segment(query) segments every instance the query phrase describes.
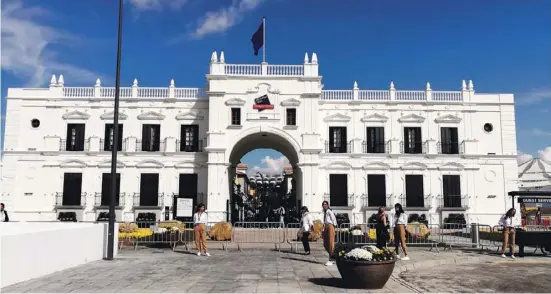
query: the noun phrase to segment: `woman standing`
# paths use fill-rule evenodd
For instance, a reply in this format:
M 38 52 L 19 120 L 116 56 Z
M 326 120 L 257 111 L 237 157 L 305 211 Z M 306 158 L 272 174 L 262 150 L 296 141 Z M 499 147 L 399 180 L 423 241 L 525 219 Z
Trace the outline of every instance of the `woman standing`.
M 304 250 L 306 255 L 310 255 L 310 250 L 309 239 L 310 233 L 313 229 L 314 224 L 311 216 L 307 207 L 303 206 L 301 209 L 302 214 L 301 225 L 300 232 L 301 230 L 301 240 L 303 244 Z
M 335 215 L 329 207 L 328 201 L 323 201 L 322 205 L 324 213 L 323 224 L 324 222 L 323 235 L 323 239 L 324 247 L 329 255 L 329 260 L 324 264 L 327 266 L 333 265 L 333 261 L 332 261 L 334 249 L 335 235 L 335 228 L 337 225 L 337 221 Z
M 0 222 L 9 222 L 9 217 L 5 209 L 5 207 L 4 203 L 0 203 Z
M 406 230 L 405 230 L 407 223 L 407 216 L 404 211 L 401 204 L 397 203 L 395 205 L 395 212 L 392 223 L 393 227 L 394 236 L 395 250 L 398 259 L 400 259 L 399 252 L 400 245 L 405 256 L 401 260 L 410 260 L 407 254 L 406 241 Z
M 202 202 L 197 206 L 197 210 L 194 216 L 194 238 L 197 251 L 197 255 L 200 256 L 203 254 L 207 256 L 211 256 L 210 255 L 207 250 L 206 237 L 206 226 L 208 223 L 208 217 L 205 211 L 205 206 Z
M 515 259 L 514 253 L 516 232 L 514 223 L 513 219 L 516 213 L 516 209 L 512 208 L 507 211 L 505 215 L 502 216 L 498 224 L 503 227 L 503 243 L 501 253 L 501 257 L 506 258 L 505 254 L 505 250 L 506 250 L 510 242 L 511 249 L 510 250 L 512 259 Z
M 385 210 L 385 207 L 381 207 L 378 209 L 378 213 L 376 217 L 376 241 L 376 246 L 380 249 L 382 249 L 387 246 L 387 243 L 389 238 L 389 234 L 388 230 L 389 228 L 389 224 Z

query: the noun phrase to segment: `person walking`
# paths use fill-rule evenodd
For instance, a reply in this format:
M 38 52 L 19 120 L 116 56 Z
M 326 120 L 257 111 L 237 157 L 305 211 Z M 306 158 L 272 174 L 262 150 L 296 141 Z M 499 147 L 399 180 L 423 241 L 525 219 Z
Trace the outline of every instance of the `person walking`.
M 279 219 L 280 227 L 282 227 L 282 229 L 285 225 L 284 221 L 284 217 L 286 212 L 283 206 L 280 203 L 280 207 L 277 210 L 277 214 L 279 215 Z
M 200 256 L 203 254 L 206 256 L 210 256 L 207 250 L 206 235 L 206 227 L 208 223 L 208 216 L 205 210 L 205 205 L 201 202 L 197 207 L 196 213 L 195 213 L 193 218 L 194 220 L 194 239 L 197 251 L 197 255 Z
M 0 203 L 0 222 L 9 222 L 9 217 L 5 209 L 5 207 L 4 203 Z
M 511 208 L 502 216 L 498 224 L 503 227 L 503 243 L 501 253 L 501 258 L 506 258 L 505 251 L 509 244 L 511 247 L 510 252 L 512 257 L 510 258 L 515 259 L 514 253 L 515 245 L 516 230 L 515 228 L 514 219 L 516 212 L 515 208 Z
M 329 255 L 329 260 L 324 264 L 327 266 L 333 265 L 333 258 L 335 238 L 335 227 L 337 226 L 337 222 L 336 217 L 332 210 L 330 209 L 328 201 L 323 201 L 322 205 L 324 214 L 323 221 L 324 226 L 323 229 L 323 239 L 324 247 Z
M 379 207 L 378 212 L 376 218 L 376 223 L 375 227 L 376 231 L 376 246 L 380 249 L 382 249 L 387 246 L 387 243 L 389 239 L 389 224 L 387 216 L 385 211 L 385 207 Z
M 402 205 L 396 202 L 395 207 L 395 212 L 391 223 L 393 228 L 394 236 L 395 251 L 398 259 L 404 260 L 405 261 L 410 259 L 407 254 L 406 239 L 406 234 L 407 216 L 403 209 Z M 404 254 L 404 257 L 400 259 L 399 250 L 400 246 Z
M 312 216 L 311 216 L 307 207 L 306 206 L 302 206 L 301 210 L 302 214 L 301 223 L 301 227 L 299 231 L 299 234 L 304 248 L 305 254 L 306 255 L 310 255 L 310 252 L 309 237 L 314 225 Z

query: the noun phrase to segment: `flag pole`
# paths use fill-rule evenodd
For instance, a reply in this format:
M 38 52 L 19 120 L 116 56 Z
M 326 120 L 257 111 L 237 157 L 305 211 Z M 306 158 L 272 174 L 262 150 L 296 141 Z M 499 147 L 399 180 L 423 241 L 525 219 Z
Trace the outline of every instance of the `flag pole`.
M 266 29 L 266 17 L 263 17 L 263 63 L 266 63 Z
M 116 197 L 120 197 L 117 193 L 117 155 L 118 147 L 121 142 L 118 142 L 119 136 L 119 107 L 120 85 L 121 60 L 122 42 L 123 11 L 123 0 L 119 0 L 118 32 L 116 68 L 115 92 L 114 103 L 113 140 L 112 148 L 110 189 L 109 210 L 108 235 L 108 244 L 106 260 L 113 260 L 115 241 L 115 213 Z

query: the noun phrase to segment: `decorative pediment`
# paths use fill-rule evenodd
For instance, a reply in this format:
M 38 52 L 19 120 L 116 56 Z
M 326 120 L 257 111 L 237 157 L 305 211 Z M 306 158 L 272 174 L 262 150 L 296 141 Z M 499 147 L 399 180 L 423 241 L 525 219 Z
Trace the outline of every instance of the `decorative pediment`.
M 241 106 L 245 105 L 246 101 L 242 99 L 238 98 L 233 98 L 228 100 L 224 103 L 228 106 Z
M 203 166 L 194 162 L 190 161 L 182 161 L 184 162 L 179 162 L 174 165 L 175 168 L 183 169 L 188 168 L 194 169 L 198 168 L 202 168 Z
M 162 114 L 154 111 L 149 111 L 138 115 L 138 119 L 141 120 L 163 120 L 165 117 L 166 116 Z
M 98 165 L 99 168 L 110 168 L 111 166 L 111 160 L 104 160 L 106 161 L 99 162 Z M 122 168 L 126 166 L 123 162 L 117 160 L 117 168 Z
M 297 99 L 291 98 L 284 100 L 281 102 L 281 106 L 286 106 L 284 107 L 291 106 L 299 106 L 301 103 L 301 101 Z
M 366 170 L 386 170 L 390 169 L 390 166 L 388 164 L 381 162 L 368 162 L 370 163 L 366 163 L 362 168 Z
M 204 117 L 194 112 L 188 112 L 184 113 L 180 113 L 174 118 L 177 120 L 203 120 L 204 118 Z
M 447 115 L 441 116 L 435 119 L 435 122 L 438 123 L 459 123 L 461 122 L 461 118 L 457 116 L 449 114 L 450 115 Z
M 349 163 L 342 161 L 338 161 L 336 162 L 332 162 L 324 166 L 325 169 L 331 169 L 335 170 L 336 169 L 347 170 L 352 168 L 352 164 L 351 166 Z
M 386 116 L 375 113 L 367 116 L 365 116 L 362 118 L 361 119 L 362 122 L 379 122 L 383 123 L 387 121 L 389 119 Z
M 403 170 L 425 170 L 428 168 L 427 165 L 424 164 L 419 162 L 412 162 L 402 165 L 401 168 Z
M 103 120 L 113 120 L 114 118 L 114 112 L 107 112 L 103 114 L 99 117 Z M 125 120 L 127 119 L 127 115 L 119 112 L 119 120 Z
M 272 85 L 267 83 L 259 83 L 258 85 L 253 88 L 255 89 L 250 89 L 250 88 L 247 90 L 247 94 L 260 93 L 267 93 L 274 94 L 278 94 L 281 92 L 277 89 L 272 89 Z
M 324 119 L 325 122 L 348 122 L 352 119 L 350 118 L 352 117 L 344 115 L 340 113 L 336 113 L 336 114 L 326 116 Z
M 90 115 L 84 112 L 78 111 L 75 110 L 75 111 L 68 112 L 63 115 L 62 118 L 66 120 L 85 120 L 89 119 Z
M 438 170 L 445 171 L 460 171 L 466 168 L 461 164 L 454 162 L 448 162 L 438 167 Z
M 424 122 L 425 118 L 422 116 L 414 114 L 409 114 L 398 119 L 398 121 L 403 123 L 406 122 L 420 123 Z
M 85 168 L 87 165 L 84 161 L 73 159 L 59 163 L 59 167 L 64 168 Z
M 137 168 L 163 168 L 164 166 L 164 164 L 158 161 L 154 160 L 143 160 L 145 161 L 138 162 L 136 165 Z

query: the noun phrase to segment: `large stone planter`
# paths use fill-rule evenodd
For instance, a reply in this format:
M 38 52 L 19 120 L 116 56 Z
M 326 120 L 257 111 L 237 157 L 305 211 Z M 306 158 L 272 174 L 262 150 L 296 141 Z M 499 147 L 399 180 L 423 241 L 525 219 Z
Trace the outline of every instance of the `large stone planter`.
M 382 289 L 389 279 L 393 271 L 396 260 L 382 261 L 361 261 L 347 260 L 339 258 L 337 261 L 337 267 L 345 285 L 351 288 L 362 289 Z

